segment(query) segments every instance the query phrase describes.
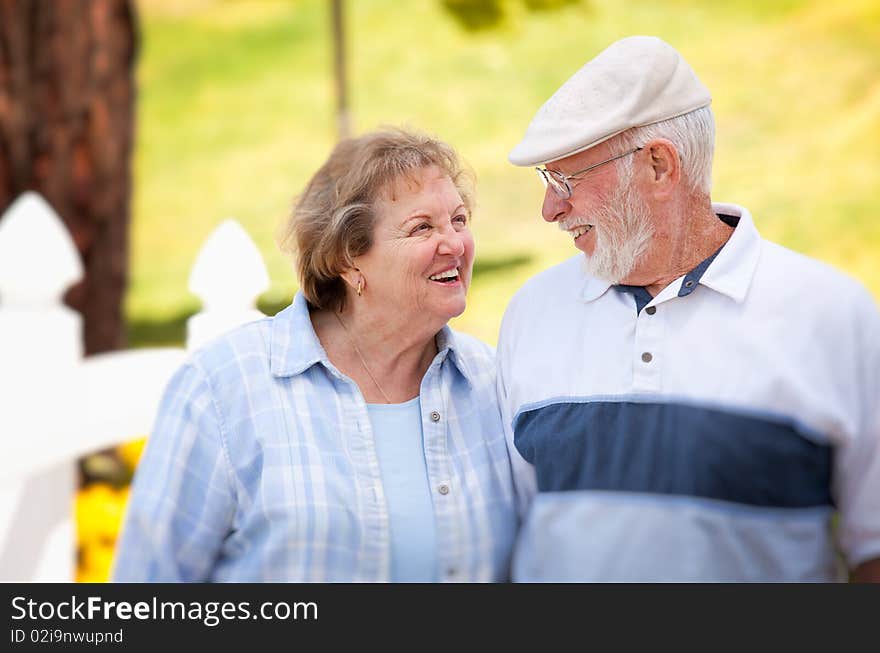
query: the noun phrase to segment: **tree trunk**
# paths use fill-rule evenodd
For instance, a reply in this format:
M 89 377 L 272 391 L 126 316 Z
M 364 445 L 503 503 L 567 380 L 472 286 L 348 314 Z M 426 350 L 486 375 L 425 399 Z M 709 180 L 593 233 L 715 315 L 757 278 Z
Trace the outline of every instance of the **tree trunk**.
M 133 142 L 134 68 L 137 45 L 136 19 L 133 0 L 0 0 L 0 214 L 24 190 L 39 191 L 65 221 L 84 262 L 85 280 L 69 290 L 65 301 L 84 316 L 85 353 L 95 353 L 125 346 L 122 301 L 127 279 L 127 243 L 131 187 L 130 156 Z
M 340 140 L 351 137 L 351 124 L 348 105 L 347 84 L 347 78 L 346 71 L 347 67 L 345 27 L 344 0 L 331 0 L 331 15 L 334 57 L 334 81 L 337 103 L 337 133 Z

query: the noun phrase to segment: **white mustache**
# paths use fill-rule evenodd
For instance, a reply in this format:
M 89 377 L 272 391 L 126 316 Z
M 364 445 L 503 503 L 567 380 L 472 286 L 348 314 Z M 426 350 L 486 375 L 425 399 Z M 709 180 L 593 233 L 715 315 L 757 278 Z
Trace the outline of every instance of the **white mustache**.
M 578 227 L 587 226 L 594 226 L 594 223 L 589 221 L 584 216 L 574 216 L 558 222 L 557 225 L 560 230 L 567 232 Z

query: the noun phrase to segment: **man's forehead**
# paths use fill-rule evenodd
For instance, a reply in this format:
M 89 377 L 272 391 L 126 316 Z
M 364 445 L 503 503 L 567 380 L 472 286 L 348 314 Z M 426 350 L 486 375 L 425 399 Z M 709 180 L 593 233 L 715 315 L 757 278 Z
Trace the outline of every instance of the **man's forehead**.
M 566 173 L 586 167 L 607 157 L 610 149 L 607 140 L 585 150 L 547 163 L 545 167 L 550 170 L 554 170 Z

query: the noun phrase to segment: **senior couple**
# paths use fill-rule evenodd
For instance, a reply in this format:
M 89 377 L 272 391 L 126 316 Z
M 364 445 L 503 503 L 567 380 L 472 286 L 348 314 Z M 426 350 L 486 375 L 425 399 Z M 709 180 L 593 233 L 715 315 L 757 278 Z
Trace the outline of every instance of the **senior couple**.
M 134 486 L 113 575 L 120 581 L 466 582 L 479 581 L 819 581 L 880 579 L 880 314 L 863 287 L 830 268 L 760 238 L 747 208 L 710 201 L 714 127 L 709 93 L 677 51 L 657 38 L 632 37 L 617 41 L 580 69 L 542 106 L 509 158 L 514 165 L 536 166 L 546 187 L 541 215 L 568 233 L 579 253 L 525 283 L 504 316 L 497 352 L 446 325 L 464 310 L 474 257 L 471 183 L 450 146 L 406 130 L 379 132 L 340 142 L 300 195 L 281 241 L 295 258 L 301 290 L 280 314 L 239 328 L 193 354 L 170 382 Z

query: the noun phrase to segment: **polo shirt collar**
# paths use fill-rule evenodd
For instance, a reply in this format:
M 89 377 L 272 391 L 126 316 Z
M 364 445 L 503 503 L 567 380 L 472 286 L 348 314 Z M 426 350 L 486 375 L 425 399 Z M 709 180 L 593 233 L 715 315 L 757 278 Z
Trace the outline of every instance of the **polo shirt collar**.
M 751 214 L 746 208 L 733 204 L 713 203 L 713 210 L 716 214 L 738 216 L 739 222 L 730 237 L 700 279 L 700 283 L 739 302 L 745 299 L 759 261 L 762 240 L 753 222 Z
M 585 276 L 585 281 L 581 293 L 582 297 L 585 302 L 591 302 L 600 297 L 611 287 L 611 283 L 603 279 L 587 274 L 585 269 L 586 259 L 584 255 L 580 255 L 580 259 L 581 266 Z
M 316 364 L 320 363 L 331 369 L 335 369 L 332 365 L 314 330 L 309 314 L 308 304 L 302 292 L 297 292 L 290 306 L 279 312 L 272 320 L 270 340 L 270 368 L 274 377 L 286 377 L 298 375 Z M 439 363 L 448 358 L 472 387 L 476 379 L 474 365 L 459 342 L 459 338 L 449 326 L 445 325 L 436 336 Z

